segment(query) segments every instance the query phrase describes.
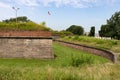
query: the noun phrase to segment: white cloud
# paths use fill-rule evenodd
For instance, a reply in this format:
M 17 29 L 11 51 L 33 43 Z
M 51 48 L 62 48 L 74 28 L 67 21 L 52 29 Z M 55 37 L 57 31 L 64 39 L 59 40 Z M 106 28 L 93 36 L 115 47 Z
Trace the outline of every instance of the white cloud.
M 105 1 L 101 0 L 96 0 L 94 4 L 92 5 L 97 6 L 115 6 L 120 4 L 120 0 L 103 0 Z
M 55 5 L 56 7 L 65 6 L 69 6 L 79 8 L 83 8 L 91 6 L 90 5 L 90 3 L 93 3 L 97 0 L 11 0 L 9 1 L 14 2 L 20 5 L 31 6 L 42 6 L 40 5 L 47 7 L 47 6 L 51 6 Z M 88 6 L 88 4 L 89 4 L 89 5 Z
M 0 8 L 10 8 L 10 5 L 2 2 L 0 2 Z
M 57 6 L 55 7 L 64 6 L 70 6 L 74 7 L 81 8 L 89 7 L 90 6 L 85 4 L 88 3 L 86 4 L 91 3 L 93 3 L 97 0 L 39 0 L 39 2 L 43 3 L 44 7 L 45 6 L 52 4 L 55 4 Z
M 15 0 L 16 3 L 20 5 L 31 6 L 38 6 L 37 0 Z
M 120 1 L 117 0 L 103 0 L 105 1 L 101 0 L 8 0 L 9 2 L 16 3 L 19 5 L 30 6 L 30 7 L 39 6 L 46 6 L 44 7 L 53 6 L 59 7 L 62 6 L 68 6 L 78 8 L 85 8 L 94 6 L 98 5 L 97 6 L 109 5 L 113 4 L 111 5 L 115 5 L 115 4 Z M 6 7 L 5 6 L 7 7 L 7 5 L 2 3 L 0 3 L 0 6 Z
M 109 5 L 115 5 L 120 1 L 118 0 L 108 0 L 105 2 Z

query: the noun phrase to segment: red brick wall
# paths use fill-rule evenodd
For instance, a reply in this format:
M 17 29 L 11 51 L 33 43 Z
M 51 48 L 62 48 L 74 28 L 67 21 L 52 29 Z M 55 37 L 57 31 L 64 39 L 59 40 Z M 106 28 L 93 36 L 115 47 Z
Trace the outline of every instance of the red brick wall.
M 0 37 L 9 37 L 16 36 L 17 37 L 24 36 L 27 37 L 25 36 L 32 37 L 30 36 L 37 37 L 51 37 L 52 36 L 51 32 L 47 31 L 0 31 Z

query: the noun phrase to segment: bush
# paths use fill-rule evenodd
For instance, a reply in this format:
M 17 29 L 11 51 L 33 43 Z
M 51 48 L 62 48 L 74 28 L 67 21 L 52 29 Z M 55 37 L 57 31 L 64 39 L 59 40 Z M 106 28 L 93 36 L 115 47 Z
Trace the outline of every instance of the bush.
M 85 64 L 93 64 L 94 62 L 93 58 L 90 56 L 84 55 L 79 56 L 81 57 L 76 57 L 72 56 L 71 60 L 71 64 L 73 67 L 77 67 L 81 66 Z
M 114 45 L 117 45 L 118 44 L 117 41 L 112 41 L 113 46 Z
M 67 38 L 71 39 L 73 37 L 70 36 Z
M 78 40 L 79 38 L 79 36 L 77 35 L 75 36 L 74 36 L 73 40 Z

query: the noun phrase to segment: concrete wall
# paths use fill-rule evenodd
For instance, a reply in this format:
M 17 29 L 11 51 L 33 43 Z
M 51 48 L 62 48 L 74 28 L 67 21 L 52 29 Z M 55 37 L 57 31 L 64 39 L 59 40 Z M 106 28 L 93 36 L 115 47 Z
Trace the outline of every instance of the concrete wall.
M 114 62 L 118 62 L 117 63 L 119 62 L 115 60 L 117 60 L 115 54 L 113 52 L 106 50 L 100 49 L 93 47 L 83 45 L 77 44 L 72 43 L 58 40 L 55 40 L 57 43 L 67 46 L 77 49 L 85 51 L 90 53 L 104 57 Z
M 6 32 L 0 33 L 0 58 L 39 58 L 46 59 L 44 58 L 50 59 L 54 58 L 54 56 L 52 48 L 52 39 L 49 33 L 48 31 L 48 33 L 44 32 L 32 32 L 34 31 L 30 32 Z M 40 34 L 41 33 L 43 34 Z M 41 35 L 43 36 L 40 36 Z

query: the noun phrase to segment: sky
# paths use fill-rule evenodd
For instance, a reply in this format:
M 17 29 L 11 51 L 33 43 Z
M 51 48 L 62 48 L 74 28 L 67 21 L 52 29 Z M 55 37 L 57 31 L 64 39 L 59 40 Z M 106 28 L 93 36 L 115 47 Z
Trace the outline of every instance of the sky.
M 0 0 L 0 21 L 11 18 L 15 18 L 16 17 L 15 13 L 16 13 L 14 9 L 12 9 L 12 7 L 19 8 L 21 9 L 17 10 L 17 16 L 27 16 L 28 18 L 29 19 L 39 24 L 40 23 L 44 21 L 45 21 L 47 26 L 54 30 L 58 30 L 58 31 L 67 29 L 68 28 L 72 25 L 78 25 L 83 27 L 85 31 L 85 32 L 89 32 L 91 27 L 95 25 L 96 31 L 97 34 L 100 29 L 101 25 L 106 24 L 106 20 L 110 18 L 116 11 L 120 11 L 120 0 Z M 49 11 L 51 15 L 48 14 L 48 10 Z

